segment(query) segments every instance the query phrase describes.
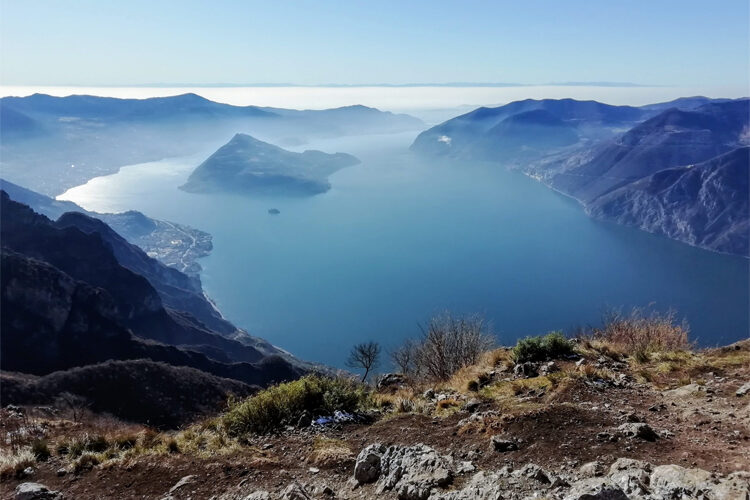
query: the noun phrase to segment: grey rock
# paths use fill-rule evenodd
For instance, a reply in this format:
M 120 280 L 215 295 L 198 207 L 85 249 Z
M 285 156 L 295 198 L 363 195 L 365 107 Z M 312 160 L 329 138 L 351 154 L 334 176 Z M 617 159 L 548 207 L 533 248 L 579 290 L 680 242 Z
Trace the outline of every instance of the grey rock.
M 62 500 L 63 496 L 60 492 L 50 490 L 43 484 L 31 482 L 26 482 L 18 485 L 15 490 L 15 500 Z
M 705 394 L 706 390 L 705 386 L 700 385 L 695 383 L 691 383 L 671 390 L 664 391 L 664 394 L 667 395 L 680 398 L 691 397 L 698 395 Z
M 630 438 L 638 438 L 650 441 L 654 441 L 659 438 L 657 434 L 647 423 L 626 423 L 618 426 L 618 432 L 624 436 Z
M 552 373 L 560 371 L 559 366 L 553 361 L 548 361 L 550 362 L 543 363 L 539 369 L 539 375 L 548 375 Z
M 312 498 L 307 492 L 303 486 L 295 482 L 289 485 L 282 491 L 281 496 L 281 500 L 312 500 Z
M 514 441 L 507 439 L 505 439 L 498 435 L 496 435 L 491 437 L 490 443 L 493 449 L 498 452 L 504 453 L 506 452 L 518 450 L 518 444 Z
M 504 491 L 502 487 L 503 481 L 503 475 L 496 473 L 483 471 L 474 475 L 470 481 L 460 490 L 434 494 L 430 498 L 430 500 L 500 500 L 504 498 Z
M 384 375 L 378 380 L 377 387 L 379 389 L 383 389 L 391 387 L 398 387 L 406 383 L 406 376 L 402 374 L 398 373 L 389 373 Z
M 650 477 L 650 488 L 653 494 L 661 498 L 694 498 L 705 494 L 715 487 L 716 482 L 710 472 L 700 469 L 689 469 L 676 465 L 663 465 L 655 467 Z
M 269 492 L 262 490 L 260 490 L 252 493 L 244 497 L 243 500 L 272 500 L 272 498 Z
M 194 482 L 196 477 L 195 475 L 189 475 L 182 477 L 169 491 L 169 495 L 175 492 L 179 489 L 185 486 Z
M 569 490 L 563 500 L 628 500 L 628 497 L 621 489 L 606 478 L 589 478 L 572 484 Z
M 476 412 L 482 403 L 482 401 L 476 398 L 475 398 L 468 400 L 464 406 L 464 410 L 465 410 L 472 413 Z
M 439 454 L 433 449 L 423 444 L 418 444 L 413 446 L 404 447 L 398 446 L 391 446 L 383 454 L 381 460 L 381 477 L 378 483 L 377 492 L 382 493 L 386 491 L 395 491 L 400 500 L 426 500 L 434 488 L 443 487 L 451 483 L 453 479 L 453 461 L 451 457 Z
M 750 382 L 747 382 L 738 389 L 735 394 L 738 397 L 742 397 L 750 393 Z
M 598 477 L 603 475 L 605 471 L 604 465 L 598 461 L 594 461 L 586 463 L 579 468 L 579 474 L 586 478 Z
M 426 399 L 430 400 L 434 398 L 435 397 L 435 393 L 434 389 L 427 389 L 423 394 L 423 398 Z
M 538 371 L 539 367 L 538 363 L 527 362 L 523 363 L 518 363 L 514 366 L 513 371 L 515 377 L 520 378 L 529 378 L 538 376 L 539 372 Z
M 627 495 L 637 497 L 646 495 L 648 491 L 648 487 L 650 479 L 649 474 L 652 469 L 651 465 L 644 461 L 625 458 L 620 458 L 611 465 L 608 476 L 611 482 L 621 488 Z
M 550 484 L 551 482 L 550 478 L 547 472 L 539 466 L 530 462 L 520 469 L 516 470 L 512 474 L 517 477 L 522 477 L 530 479 L 546 484 Z
M 373 482 L 377 480 L 381 473 L 381 462 L 383 454 L 387 449 L 381 444 L 372 444 L 363 449 L 358 455 L 355 463 L 354 474 L 354 479 L 359 485 Z

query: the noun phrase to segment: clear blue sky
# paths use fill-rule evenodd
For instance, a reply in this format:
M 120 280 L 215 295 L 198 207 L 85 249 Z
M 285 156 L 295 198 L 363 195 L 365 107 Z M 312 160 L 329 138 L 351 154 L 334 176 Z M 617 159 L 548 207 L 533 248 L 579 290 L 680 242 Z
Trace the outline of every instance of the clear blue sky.
M 67 0 L 0 0 L 0 83 L 7 85 L 110 85 L 198 83 L 322 83 L 505 82 L 538 83 L 577 81 L 604 81 L 667 85 L 747 85 L 749 70 L 748 1 L 639 0 L 459 1 L 426 0 L 258 1 Z

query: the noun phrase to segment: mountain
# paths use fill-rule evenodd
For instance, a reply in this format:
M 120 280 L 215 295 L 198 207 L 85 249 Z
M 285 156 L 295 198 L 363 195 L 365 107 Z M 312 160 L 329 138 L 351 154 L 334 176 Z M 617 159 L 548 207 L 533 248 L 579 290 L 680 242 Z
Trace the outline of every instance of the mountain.
M 58 371 L 42 376 L 4 372 L 0 373 L 4 405 L 77 405 L 96 413 L 105 413 L 130 422 L 137 422 L 160 428 L 175 428 L 210 414 L 214 414 L 224 408 L 229 397 L 244 397 L 253 394 L 258 388 L 239 381 L 215 376 L 197 369 L 184 366 L 176 366 L 144 359 L 137 360 L 109 361 Z
M 742 147 L 701 163 L 662 170 L 600 196 L 587 206 L 587 211 L 594 217 L 637 227 L 694 245 L 722 252 L 748 256 L 750 252 L 748 237 L 750 233 L 750 206 L 748 202 L 750 166 L 750 147 Z
M 641 109 L 653 112 L 661 112 L 673 108 L 690 111 L 698 108 L 704 105 L 712 103 L 718 103 L 731 101 L 731 99 L 715 98 L 710 98 L 703 96 L 693 96 L 691 97 L 682 97 L 671 101 L 646 105 L 641 107 Z
M 210 234 L 181 224 L 154 219 L 136 211 L 108 214 L 91 212 L 70 201 L 60 201 L 22 187 L 0 178 L 0 189 L 6 191 L 11 199 L 30 206 L 35 211 L 52 219 L 56 219 L 66 212 L 78 212 L 100 219 L 130 242 L 141 248 L 151 257 L 157 258 L 161 262 L 189 275 L 198 283 L 198 274 L 201 268 L 196 260 L 209 254 L 212 249 L 212 238 Z
M 616 131 L 642 119 L 646 111 L 630 106 L 614 106 L 592 101 L 579 101 L 572 99 L 548 99 L 540 100 L 528 99 L 493 108 L 482 107 L 447 121 L 420 134 L 411 146 L 412 151 L 424 154 L 495 161 L 529 160 L 554 149 L 575 144 L 580 141 L 593 140 L 613 135 Z
M 280 374 L 284 376 L 299 373 L 302 363 L 293 363 L 290 356 L 277 349 L 273 354 L 284 358 L 272 374 L 264 374 L 262 369 L 250 363 L 264 363 L 271 357 L 266 350 L 254 347 L 251 341 L 242 342 L 211 329 L 184 308 L 173 309 L 165 305 L 173 294 L 184 293 L 178 286 L 187 284 L 187 277 L 151 259 L 136 247 L 128 243 L 102 222 L 79 213 L 64 214 L 55 222 L 10 199 L 3 190 L 0 210 L 0 234 L 6 263 L 3 274 L 3 356 L 16 361 L 3 364 L 4 369 L 24 371 L 62 369 L 110 359 L 134 359 L 141 357 L 204 369 L 208 372 L 253 383 L 266 383 Z M 39 345 L 52 346 L 67 333 L 73 338 L 88 337 L 81 348 L 78 341 L 71 341 L 81 351 L 73 355 L 71 350 L 56 359 L 57 349 L 50 347 L 52 361 L 45 363 L 30 361 L 27 341 L 35 336 L 53 335 L 52 339 L 43 340 Z M 190 356 L 173 347 L 151 347 L 150 341 L 190 350 Z M 166 296 L 165 300 L 147 278 L 131 269 L 142 271 L 155 282 Z M 81 320 L 71 323 L 72 311 L 79 308 Z M 16 350 L 7 347 L 13 344 L 15 338 L 21 347 Z M 131 340 L 131 331 L 139 338 Z M 149 356 L 142 355 L 145 348 Z
M 0 319 L 3 348 L 0 352 L 0 361 L 4 370 L 43 375 L 53 372 L 113 360 L 148 359 L 176 366 L 187 366 L 221 377 L 236 379 L 248 384 L 266 385 L 274 381 L 294 379 L 299 376 L 300 371 L 278 357 L 266 357 L 255 362 L 220 362 L 197 351 L 155 342 L 136 336 L 125 326 L 117 299 L 106 290 L 75 279 L 46 262 L 18 253 L 3 247 L 0 286 L 3 313 Z
M 655 173 L 661 170 L 703 162 L 743 145 L 747 134 L 750 111 L 750 100 L 744 99 L 704 105 L 692 111 L 687 111 L 671 108 L 645 121 L 613 140 L 602 144 L 592 151 L 591 158 L 578 165 L 570 166 L 550 179 L 552 186 L 586 203 L 591 201 L 613 189 Z
M 200 192 L 223 191 L 248 194 L 314 195 L 329 190 L 328 176 L 342 168 L 360 163 L 358 159 L 353 156 L 343 153 L 328 154 L 318 151 L 308 150 L 301 153 L 291 152 L 244 134 L 236 134 L 230 141 L 219 149 L 195 169 L 181 189 L 190 192 Z
M 479 108 L 421 133 L 410 148 L 420 154 L 471 160 L 490 161 L 513 166 L 559 191 L 580 201 L 588 213 L 594 217 L 634 226 L 710 250 L 748 256 L 748 218 L 747 165 L 747 146 L 750 142 L 750 99 L 712 99 L 697 96 L 637 108 L 571 100 L 525 100 L 494 108 Z
M 2 129 L 0 152 L 3 158 L 3 177 L 47 195 L 57 195 L 94 177 L 116 172 L 121 166 L 159 160 L 169 157 L 194 155 L 216 150 L 229 135 L 241 131 L 276 142 L 299 144 L 316 137 L 332 137 L 351 134 L 374 134 L 423 129 L 423 123 L 414 117 L 386 112 L 362 106 L 351 106 L 326 110 L 290 110 L 252 106 L 235 106 L 211 101 L 194 94 L 144 99 L 120 99 L 81 95 L 63 97 L 35 94 L 27 97 L 5 97 L 0 100 L 0 122 Z

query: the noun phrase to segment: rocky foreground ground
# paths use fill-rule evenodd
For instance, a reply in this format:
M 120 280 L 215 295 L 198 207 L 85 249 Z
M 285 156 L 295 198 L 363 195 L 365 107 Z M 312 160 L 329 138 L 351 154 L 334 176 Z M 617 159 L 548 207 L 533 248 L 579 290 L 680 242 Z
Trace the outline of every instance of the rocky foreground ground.
M 51 457 L 29 463 L 17 474 L 5 474 L 0 485 L 2 498 L 35 499 L 151 498 L 156 499 L 351 499 L 384 498 L 414 500 L 508 499 L 750 499 L 750 340 L 727 347 L 699 352 L 654 356 L 649 362 L 635 363 L 601 349 L 582 349 L 582 355 L 547 363 L 509 364 L 501 351 L 446 384 L 416 387 L 398 375 L 386 378 L 374 396 L 379 408 L 368 415 L 368 421 L 289 426 L 277 433 L 233 440 L 199 426 L 161 435 L 139 426 L 93 417 L 80 422 L 36 408 L 3 409 L 2 426 L 7 437 L 25 425 L 27 433 L 42 432 L 51 445 Z M 107 456 L 86 454 L 74 461 L 57 452 L 56 444 L 74 434 L 135 435 L 138 440 Z M 161 439 L 163 444 L 146 450 L 142 442 Z

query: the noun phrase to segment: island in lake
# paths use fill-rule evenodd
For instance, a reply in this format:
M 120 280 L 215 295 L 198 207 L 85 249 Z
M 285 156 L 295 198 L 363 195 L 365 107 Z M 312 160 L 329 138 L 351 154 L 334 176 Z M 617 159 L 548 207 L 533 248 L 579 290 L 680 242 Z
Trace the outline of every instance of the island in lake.
M 236 134 L 229 142 L 220 148 L 194 170 L 181 189 L 194 193 L 217 192 L 232 192 L 246 194 L 309 196 L 328 191 L 331 186 L 327 177 L 342 168 L 358 164 L 359 160 L 354 156 L 344 153 L 330 154 L 314 150 L 308 150 L 301 153 L 292 152 L 262 141 L 245 134 Z

